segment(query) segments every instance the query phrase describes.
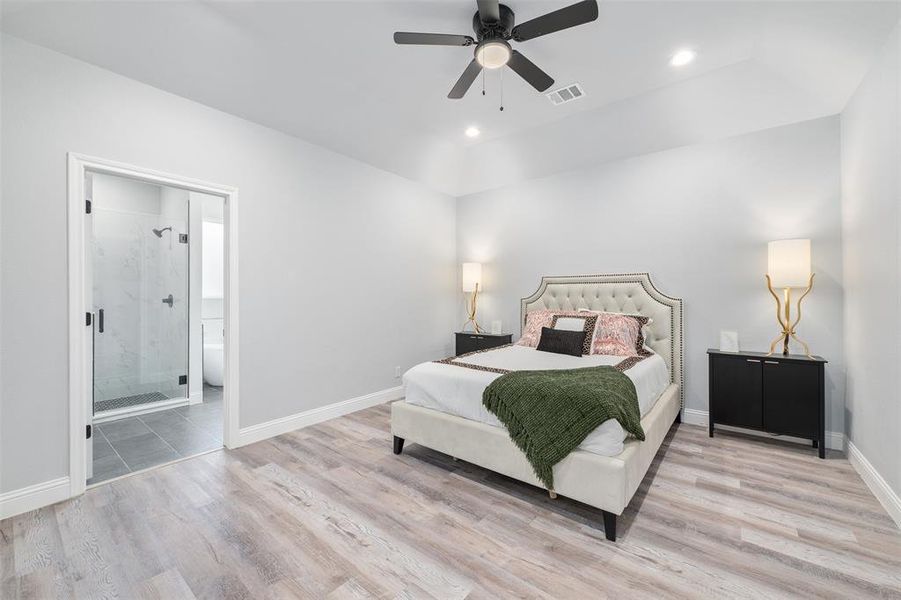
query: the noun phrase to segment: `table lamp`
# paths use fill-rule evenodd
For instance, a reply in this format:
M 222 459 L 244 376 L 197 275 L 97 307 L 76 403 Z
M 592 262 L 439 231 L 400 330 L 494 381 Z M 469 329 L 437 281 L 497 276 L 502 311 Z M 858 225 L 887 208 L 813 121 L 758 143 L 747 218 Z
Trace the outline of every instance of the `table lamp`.
M 789 355 L 789 340 L 793 339 L 803 346 L 805 355 L 811 357 L 808 345 L 797 337 L 796 329 L 801 317 L 800 303 L 812 290 L 814 275 L 811 271 L 810 239 L 792 239 L 768 242 L 768 272 L 766 276 L 769 291 L 777 302 L 777 319 L 783 331 L 771 343 L 768 355 L 772 355 L 778 342 L 783 341 L 783 355 Z M 797 315 L 793 323 L 791 319 L 791 288 L 806 288 L 797 301 Z M 783 292 L 782 300 L 773 288 L 782 288 Z
M 482 275 L 482 267 L 481 263 L 470 262 L 462 264 L 462 290 L 465 292 L 471 292 L 471 297 L 468 308 L 468 319 L 462 328 L 465 332 L 467 326 L 472 323 L 475 333 L 481 333 L 482 330 L 476 319 L 477 297 L 481 285 Z

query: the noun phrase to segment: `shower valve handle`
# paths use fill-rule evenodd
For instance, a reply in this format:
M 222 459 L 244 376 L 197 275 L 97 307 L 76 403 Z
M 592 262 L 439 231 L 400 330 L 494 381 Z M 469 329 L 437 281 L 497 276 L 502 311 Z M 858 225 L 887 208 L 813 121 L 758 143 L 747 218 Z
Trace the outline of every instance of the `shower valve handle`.
M 168 304 L 169 307 L 172 308 L 174 299 L 173 300 L 173 295 L 170 293 L 167 297 L 162 299 L 162 303 Z

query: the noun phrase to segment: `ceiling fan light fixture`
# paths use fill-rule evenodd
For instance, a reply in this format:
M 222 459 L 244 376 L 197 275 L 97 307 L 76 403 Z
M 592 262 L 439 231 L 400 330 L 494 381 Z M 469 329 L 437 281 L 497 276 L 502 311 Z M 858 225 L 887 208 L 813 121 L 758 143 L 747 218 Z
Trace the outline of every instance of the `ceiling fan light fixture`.
M 506 41 L 498 39 L 484 41 L 477 46 L 475 53 L 475 59 L 479 65 L 486 69 L 496 69 L 505 66 L 509 61 L 512 55 L 512 50 L 510 46 Z

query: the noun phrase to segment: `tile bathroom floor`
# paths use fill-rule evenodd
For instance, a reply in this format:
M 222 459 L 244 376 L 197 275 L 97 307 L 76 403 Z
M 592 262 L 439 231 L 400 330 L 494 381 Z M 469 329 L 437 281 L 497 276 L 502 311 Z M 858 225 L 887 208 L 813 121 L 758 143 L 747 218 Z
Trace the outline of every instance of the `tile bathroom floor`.
M 222 401 L 222 388 L 204 386 L 204 402 L 138 416 L 129 417 L 96 425 L 93 440 L 93 477 L 87 481 L 88 485 L 94 484 L 137 471 L 222 447 L 223 424 Z

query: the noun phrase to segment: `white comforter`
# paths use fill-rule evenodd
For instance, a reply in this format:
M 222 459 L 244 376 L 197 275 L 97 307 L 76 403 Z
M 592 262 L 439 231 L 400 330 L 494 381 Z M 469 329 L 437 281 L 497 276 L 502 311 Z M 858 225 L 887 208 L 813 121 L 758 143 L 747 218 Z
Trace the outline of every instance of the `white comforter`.
M 417 365 L 406 372 L 403 378 L 406 389 L 406 402 L 499 427 L 504 425 L 482 405 L 482 394 L 486 386 L 501 374 L 452 365 L 429 362 Z M 593 355 L 578 357 L 538 351 L 532 347 L 510 346 L 468 356 L 460 360 L 467 363 L 509 370 L 568 369 L 604 365 L 614 365 L 624 360 L 621 356 Z M 669 372 L 665 362 L 659 355 L 653 354 L 624 372 L 635 384 L 642 417 L 651 409 L 670 382 Z M 612 419 L 602 424 L 585 438 L 579 449 L 605 456 L 615 456 L 622 452 L 626 434 L 618 422 Z

